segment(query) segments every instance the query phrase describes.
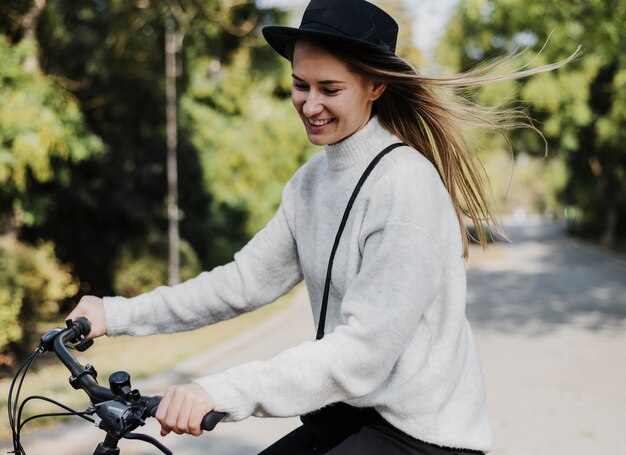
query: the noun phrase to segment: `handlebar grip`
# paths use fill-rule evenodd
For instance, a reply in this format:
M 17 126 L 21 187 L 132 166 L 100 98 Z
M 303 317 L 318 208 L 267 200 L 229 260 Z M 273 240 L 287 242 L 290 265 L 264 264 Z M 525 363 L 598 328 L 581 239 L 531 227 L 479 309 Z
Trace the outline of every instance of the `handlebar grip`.
M 203 430 L 209 431 L 213 430 L 219 421 L 223 419 L 226 415 L 226 413 L 215 411 L 211 411 L 205 415 L 202 421 L 201 426 Z M 147 405 L 147 409 L 150 416 L 155 417 L 158 407 L 162 397 L 158 396 L 154 396 L 149 399 Z
M 91 329 L 91 325 L 89 320 L 84 317 L 79 317 L 73 322 L 78 325 L 79 325 L 81 330 L 81 335 L 86 336 L 90 333 Z
M 74 338 L 65 340 L 76 343 L 81 341 L 90 333 L 91 329 L 91 324 L 89 320 L 84 317 L 78 317 L 76 320 L 68 319 L 65 322 L 68 330 L 73 331 Z
M 201 428 L 204 430 L 209 431 L 213 430 L 215 427 L 226 415 L 225 413 L 216 411 L 212 411 L 207 414 L 204 417 L 201 424 Z

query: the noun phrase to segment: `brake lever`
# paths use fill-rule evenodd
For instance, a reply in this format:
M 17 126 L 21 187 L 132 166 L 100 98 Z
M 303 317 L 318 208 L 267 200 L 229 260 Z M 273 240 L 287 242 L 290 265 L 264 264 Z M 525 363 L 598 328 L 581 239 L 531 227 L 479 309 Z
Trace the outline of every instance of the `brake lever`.
M 168 455 L 174 455 L 171 451 L 157 440 L 154 438 L 145 434 L 129 432 L 121 436 L 125 439 L 136 440 L 140 440 L 151 444 L 160 450 L 163 454 Z
M 80 352 L 83 352 L 90 348 L 94 343 L 93 339 L 88 339 L 90 340 L 85 340 L 79 343 L 73 344 L 66 344 L 65 346 L 69 349 L 76 350 Z
M 94 339 L 89 339 L 81 342 L 75 345 L 74 348 L 75 349 L 80 352 L 83 352 L 90 348 L 94 343 Z

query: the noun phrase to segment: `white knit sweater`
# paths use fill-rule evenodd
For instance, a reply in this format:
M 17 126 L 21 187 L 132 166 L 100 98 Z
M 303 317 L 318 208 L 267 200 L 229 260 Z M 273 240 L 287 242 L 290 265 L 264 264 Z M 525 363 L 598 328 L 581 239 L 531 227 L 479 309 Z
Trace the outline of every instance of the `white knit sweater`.
M 433 166 L 420 153 L 408 147 L 399 147 L 383 158 L 369 177 L 356 200 L 335 257 L 325 333 L 323 340 L 304 342 L 267 361 L 253 361 L 195 381 L 212 395 L 218 411 L 227 412 L 229 420 L 241 420 L 251 416 L 292 416 L 304 414 L 340 400 L 359 407 L 374 407 L 388 422 L 413 437 L 439 445 L 489 451 L 492 440 L 480 363 L 475 342 L 465 315 L 466 279 L 459 226 L 448 194 Z M 104 300 L 109 335 L 144 335 L 193 329 L 252 310 L 283 295 L 304 278 L 317 324 L 329 254 L 346 204 L 355 185 L 368 163 L 385 147 L 399 140 L 385 130 L 375 117 L 362 129 L 337 145 L 327 146 L 304 165 L 286 185 L 281 206 L 271 221 L 227 264 L 174 287 L 162 287 L 134 298 L 111 297 Z

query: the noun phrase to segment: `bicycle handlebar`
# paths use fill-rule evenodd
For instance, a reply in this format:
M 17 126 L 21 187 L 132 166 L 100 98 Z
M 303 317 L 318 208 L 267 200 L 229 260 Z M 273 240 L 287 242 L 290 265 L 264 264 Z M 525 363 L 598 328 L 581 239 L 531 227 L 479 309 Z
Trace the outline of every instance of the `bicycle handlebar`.
M 66 343 L 79 342 L 83 340 L 85 336 L 89 334 L 91 327 L 88 319 L 80 317 L 74 321 L 68 321 L 68 328 L 58 333 L 49 347 L 58 357 L 71 373 L 70 383 L 76 388 L 81 388 L 88 394 L 94 404 L 106 401 L 119 399 L 120 397 L 110 390 L 99 385 L 95 377 L 95 370 L 89 365 L 81 365 L 68 349 Z M 212 411 L 204 416 L 201 426 L 203 430 L 210 431 L 214 429 L 217 424 L 226 414 L 221 412 Z M 144 396 L 140 398 L 140 403 L 146 408 L 148 415 L 155 417 L 162 396 Z
M 204 417 L 201 424 L 201 429 L 208 431 L 212 431 L 219 422 L 226 414 L 221 412 L 216 411 L 212 411 L 207 414 Z M 157 410 L 159 404 L 162 398 L 161 396 L 155 396 L 153 397 L 149 397 L 149 400 L 147 404 L 147 410 L 150 416 L 155 417 Z
M 79 363 L 75 357 L 71 354 L 65 344 L 69 342 L 78 341 L 82 340 L 90 331 L 90 325 L 88 320 L 84 318 L 79 318 L 71 324 L 71 326 L 59 333 L 54 340 L 52 346 L 52 350 L 68 369 L 72 375 L 70 382 L 75 388 L 79 387 L 85 391 L 93 401 L 100 402 L 110 400 L 117 398 L 115 394 L 110 390 L 99 385 L 95 378 L 92 370 L 89 365 L 85 366 Z

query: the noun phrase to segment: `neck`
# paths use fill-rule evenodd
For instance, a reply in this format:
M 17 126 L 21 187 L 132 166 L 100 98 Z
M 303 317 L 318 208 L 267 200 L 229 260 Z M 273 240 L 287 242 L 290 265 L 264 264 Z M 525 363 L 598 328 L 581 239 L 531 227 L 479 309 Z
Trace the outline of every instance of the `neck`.
M 384 129 L 375 115 L 360 129 L 350 136 L 335 144 L 324 146 L 330 170 L 340 170 L 348 168 L 367 160 L 391 143 L 397 142 L 397 138 Z

